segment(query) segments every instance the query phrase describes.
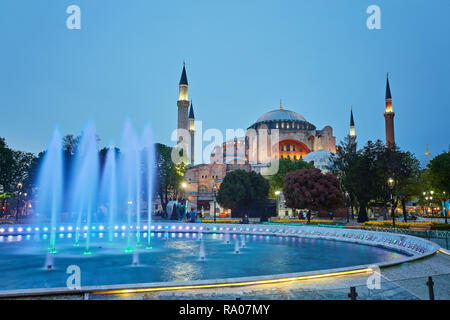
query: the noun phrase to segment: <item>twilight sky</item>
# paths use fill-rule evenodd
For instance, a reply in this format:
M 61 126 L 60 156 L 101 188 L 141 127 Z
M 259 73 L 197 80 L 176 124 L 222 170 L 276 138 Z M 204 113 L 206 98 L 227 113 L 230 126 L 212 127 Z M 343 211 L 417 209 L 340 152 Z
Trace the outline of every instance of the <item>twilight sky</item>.
M 226 129 L 247 128 L 262 114 L 278 107 L 281 97 L 285 109 L 295 110 L 320 129 L 331 124 L 338 142 L 348 133 L 350 105 L 353 105 L 358 141 L 362 144 L 368 140 L 385 139 L 383 114 L 386 75 L 389 71 L 395 117 L 395 132 L 397 145 L 422 159 L 428 142 L 432 155 L 449 148 L 450 58 L 450 0 L 345 0 L 291 0 L 230 0 L 226 1 L 206 0 L 177 1 L 121 0 L 2 0 L 0 6 L 0 134 L 13 148 L 36 153 L 46 148 L 55 126 L 59 126 L 63 134 L 79 134 L 89 118 L 95 122 L 102 146 L 120 140 L 125 120 L 130 119 L 139 132 L 148 123 L 152 124 L 157 141 L 172 145 L 170 134 L 176 128 L 178 83 L 184 59 L 190 86 L 189 95 L 194 102 L 196 119 L 203 121 L 203 131 L 209 128 Z M 66 7 L 76 3 L 81 9 L 81 30 L 67 30 L 66 25 Z M 367 7 L 373 3 L 381 7 L 381 30 L 370 30 L 366 27 Z

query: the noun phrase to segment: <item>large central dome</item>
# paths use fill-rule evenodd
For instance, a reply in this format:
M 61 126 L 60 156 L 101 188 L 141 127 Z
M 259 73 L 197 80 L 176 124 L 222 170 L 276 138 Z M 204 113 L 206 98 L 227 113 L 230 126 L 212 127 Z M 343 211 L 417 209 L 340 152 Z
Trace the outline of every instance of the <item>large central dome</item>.
M 282 109 L 278 109 L 266 113 L 259 117 L 256 123 L 271 121 L 307 121 L 304 117 L 297 113 L 293 111 Z

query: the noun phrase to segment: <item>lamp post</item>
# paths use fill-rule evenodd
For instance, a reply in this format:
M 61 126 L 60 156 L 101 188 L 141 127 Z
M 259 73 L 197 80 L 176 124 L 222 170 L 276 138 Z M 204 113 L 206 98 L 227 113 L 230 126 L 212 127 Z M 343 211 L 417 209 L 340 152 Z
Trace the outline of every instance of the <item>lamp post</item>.
M 213 189 L 214 205 L 214 209 L 213 207 L 214 213 L 214 223 L 216 223 L 216 198 L 217 188 L 217 184 L 215 184 L 213 185 Z
M 277 214 L 279 217 L 279 197 L 281 192 L 278 190 L 276 191 L 275 192 L 276 198 L 276 202 Z
M 16 214 L 15 219 L 17 222 L 19 214 L 19 210 L 20 196 L 22 192 L 21 191 L 23 184 L 19 182 L 17 185 L 18 190 L 17 197 Z
M 446 225 L 448 223 L 446 209 L 446 191 L 443 191 L 443 204 L 442 211 L 444 216 L 445 222 Z
M 349 196 L 349 194 L 346 190 L 345 193 L 345 197 L 348 205 L 350 205 Z M 350 219 L 349 214 L 350 209 L 348 206 L 347 211 L 347 223 L 349 223 L 349 217 Z
M 432 203 L 434 191 L 432 190 L 424 192 L 423 191 L 423 195 L 425 196 L 426 203 L 427 201 L 429 205 L 429 210 L 430 210 L 431 207 L 431 212 L 432 214 Z M 431 220 L 432 216 L 431 218 L 430 216 L 430 222 Z M 428 215 L 429 213 L 430 211 L 428 211 Z
M 392 217 L 393 229 L 395 229 L 395 214 L 394 209 L 393 196 L 393 192 L 395 185 L 395 180 L 391 177 L 390 177 L 387 182 L 391 193 L 391 211 Z

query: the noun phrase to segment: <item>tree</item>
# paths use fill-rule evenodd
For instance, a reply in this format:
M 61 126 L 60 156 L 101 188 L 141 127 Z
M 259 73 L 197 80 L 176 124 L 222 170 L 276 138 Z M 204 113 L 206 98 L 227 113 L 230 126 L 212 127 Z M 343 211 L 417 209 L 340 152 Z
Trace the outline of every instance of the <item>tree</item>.
M 339 180 L 332 174 L 328 173 L 324 174 L 318 169 L 300 169 L 286 174 L 283 187 L 283 192 L 287 206 L 296 209 L 307 209 L 316 211 L 323 210 L 331 211 L 342 206 L 343 202 L 343 195 L 340 186 Z
M 158 184 L 156 189 L 160 199 L 162 207 L 164 212 L 167 213 L 167 204 L 169 201 L 169 194 L 176 194 L 183 179 L 184 174 L 186 171 L 186 164 L 183 162 L 176 164 L 171 160 L 172 148 L 163 144 L 156 143 L 155 152 L 156 153 L 155 158 L 156 175 Z
M 10 149 L 7 145 L 5 139 L 0 138 L 0 183 L 3 187 L 3 192 L 10 195 L 16 192 L 18 200 L 18 193 L 20 189 L 23 192 L 31 193 L 31 187 L 30 170 L 34 163 L 36 158 L 33 154 Z M 6 196 L 2 196 L 2 208 L 5 206 Z M 19 183 L 21 184 L 21 187 L 19 188 Z M 19 208 L 19 203 L 16 207 Z M 3 209 L 2 210 L 2 214 L 4 214 Z
M 331 155 L 331 164 L 329 168 L 330 172 L 336 175 L 340 181 L 342 190 L 348 194 L 348 201 L 351 208 L 351 213 L 352 219 L 354 218 L 353 207 L 355 206 L 356 198 L 355 196 L 357 187 L 354 182 L 350 179 L 351 175 L 351 171 L 356 162 L 358 158 L 357 148 L 357 144 L 355 138 L 347 135 L 344 140 L 337 148 L 336 153 Z
M 419 195 L 420 195 L 419 174 L 420 176 L 420 162 L 409 152 L 403 152 L 398 149 L 387 148 L 385 154 L 391 154 L 390 161 L 386 162 L 385 172 L 393 177 L 395 181 L 394 193 L 393 194 L 397 199 L 394 209 L 398 201 L 401 203 L 403 213 L 404 221 L 407 222 L 406 202 Z M 394 215 L 394 212 L 390 213 Z
M 14 154 L 13 150 L 8 147 L 4 138 L 0 138 L 0 184 L 3 188 L 4 192 L 13 192 L 12 184 L 14 173 L 13 174 L 14 158 Z
M 287 173 L 300 169 L 313 169 L 314 165 L 305 161 L 301 160 L 294 161 L 289 159 L 279 159 L 279 165 L 278 170 L 276 174 L 269 177 L 270 193 L 271 198 L 275 196 L 275 191 L 282 190 L 283 186 L 284 178 Z
M 217 196 L 217 202 L 223 207 L 233 210 L 242 211 L 249 210 L 255 203 L 267 200 L 269 192 L 269 183 L 262 175 L 253 171 L 248 172 L 243 170 L 237 170 L 230 172 L 226 175 L 221 184 Z
M 442 153 L 431 160 L 427 167 L 429 169 L 430 181 L 431 185 L 437 190 L 441 191 L 441 192 L 445 191 L 448 196 L 450 193 L 450 151 Z

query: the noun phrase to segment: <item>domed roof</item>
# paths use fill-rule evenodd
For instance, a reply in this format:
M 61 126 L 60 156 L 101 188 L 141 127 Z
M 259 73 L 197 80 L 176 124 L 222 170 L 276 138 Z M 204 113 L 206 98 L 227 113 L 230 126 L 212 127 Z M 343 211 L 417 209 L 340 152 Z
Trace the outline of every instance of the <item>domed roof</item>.
M 297 113 L 293 111 L 282 109 L 278 109 L 271 111 L 264 114 L 260 117 L 258 119 L 256 123 L 270 121 L 306 121 L 304 117 Z
M 331 152 L 323 149 L 321 150 L 317 150 L 309 153 L 303 157 L 303 160 L 307 161 L 322 160 L 328 160 L 332 154 Z
M 323 150 L 318 150 L 311 152 L 307 154 L 303 157 L 303 160 L 307 162 L 313 161 L 314 163 L 315 168 L 317 168 L 323 171 L 328 171 L 328 166 L 332 165 L 331 164 L 331 158 L 330 158 L 332 154 L 330 151 L 325 150 L 321 149 Z

